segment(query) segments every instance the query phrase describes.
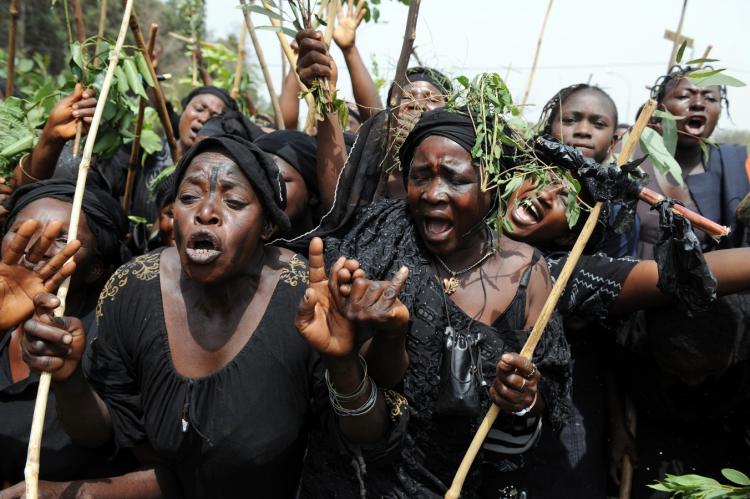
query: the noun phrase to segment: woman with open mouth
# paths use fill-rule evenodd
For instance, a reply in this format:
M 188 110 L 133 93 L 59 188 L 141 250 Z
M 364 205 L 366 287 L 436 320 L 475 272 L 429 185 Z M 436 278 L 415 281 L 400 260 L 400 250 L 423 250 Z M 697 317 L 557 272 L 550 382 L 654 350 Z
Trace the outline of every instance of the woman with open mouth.
M 276 230 L 288 230 L 283 181 L 273 160 L 252 143 L 233 136 L 206 138 L 187 152 L 175 173 L 174 232 L 176 245 L 146 254 L 117 269 L 104 289 L 96 309 L 97 323 L 91 347 L 83 353 L 81 342 L 70 343 L 69 336 L 82 337 L 82 324 L 70 318 L 61 326 L 40 317 L 51 313 L 51 295 L 43 295 L 37 302 L 37 316 L 25 324 L 24 356 L 32 369 L 51 371 L 65 429 L 76 442 L 92 445 L 113 440 L 118 448 L 133 448 L 147 469 L 105 481 L 84 484 L 84 491 L 118 497 L 295 497 L 310 424 L 339 429 L 349 442 L 358 442 L 361 435 L 371 448 L 387 430 L 389 409 L 377 386 L 367 376 L 366 362 L 349 349 L 316 344 L 320 357 L 298 332 L 294 313 L 299 307 L 298 326 L 306 338 L 351 338 L 354 326 L 329 307 L 321 241 L 310 246 L 312 273 L 308 290 L 308 262 L 289 250 L 264 245 Z

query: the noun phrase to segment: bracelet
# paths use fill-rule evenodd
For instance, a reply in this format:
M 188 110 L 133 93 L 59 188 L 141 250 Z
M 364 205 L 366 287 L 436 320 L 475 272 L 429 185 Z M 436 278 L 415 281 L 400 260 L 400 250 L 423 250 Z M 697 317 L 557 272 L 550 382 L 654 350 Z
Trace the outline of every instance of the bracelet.
M 346 401 L 355 399 L 361 396 L 364 392 L 367 386 L 368 372 L 367 363 L 361 355 L 359 357 L 360 363 L 364 372 L 362 381 L 354 391 L 348 394 L 342 394 L 336 391 L 335 387 L 330 380 L 330 376 L 328 370 L 325 371 L 325 380 L 330 396 L 335 397 L 337 400 Z
M 29 174 L 25 169 L 23 165 L 24 160 L 26 160 L 31 154 L 32 153 L 28 152 L 21 157 L 18 163 L 18 166 L 23 174 L 28 178 L 34 181 L 34 182 L 38 182 L 41 180 Z
M 334 412 L 339 416 L 344 417 L 351 417 L 364 415 L 373 409 L 376 404 L 379 390 L 374 382 L 371 378 L 367 377 L 365 381 L 369 380 L 370 386 L 370 395 L 365 403 L 360 407 L 353 409 L 348 409 L 342 406 L 338 399 L 333 395 L 335 394 L 329 392 L 329 398 L 333 407 Z
M 511 413 L 514 415 L 517 416 L 524 416 L 530 412 L 533 408 L 535 405 L 537 401 L 538 392 L 536 392 L 533 399 L 531 404 L 527 407 L 519 411 Z

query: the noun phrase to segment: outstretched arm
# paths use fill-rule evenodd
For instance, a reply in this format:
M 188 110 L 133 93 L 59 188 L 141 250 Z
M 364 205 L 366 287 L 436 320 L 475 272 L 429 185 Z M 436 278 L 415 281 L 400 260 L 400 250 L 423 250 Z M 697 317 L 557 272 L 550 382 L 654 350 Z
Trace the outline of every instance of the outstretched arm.
M 327 113 L 322 121 L 317 123 L 318 127 L 317 140 L 317 178 L 323 212 L 327 212 L 333 204 L 338 176 L 346 161 L 347 155 L 342 131 L 336 113 Z M 301 80 L 308 86 L 317 78 L 328 79 L 331 85 L 335 90 L 336 78 L 336 72 L 335 65 L 327 50 L 322 33 L 310 30 L 298 32 L 297 41 L 300 49 L 297 70 Z
M 618 297 L 609 307 L 609 313 L 617 315 L 622 315 L 631 313 L 637 310 L 669 305 L 673 302 L 658 289 L 658 271 L 656 262 L 652 260 L 642 260 L 634 267 L 626 279 Z M 717 291 L 719 296 L 736 293 L 750 289 L 750 248 L 736 248 L 734 249 L 719 250 L 704 254 L 708 267 L 716 278 L 718 286 Z
M 375 85 L 369 72 L 363 61 L 355 43 L 356 31 L 365 16 L 365 0 L 359 0 L 355 8 L 352 0 L 348 0 L 346 14 L 341 5 L 341 0 L 338 0 L 338 23 L 333 32 L 333 39 L 342 51 L 350 75 L 352 88 L 362 123 L 368 119 L 383 107 Z
M 279 99 L 279 103 L 281 108 L 284 125 L 287 130 L 297 130 L 299 115 L 299 97 L 300 87 L 295 76 L 290 70 L 283 83 L 282 91 Z

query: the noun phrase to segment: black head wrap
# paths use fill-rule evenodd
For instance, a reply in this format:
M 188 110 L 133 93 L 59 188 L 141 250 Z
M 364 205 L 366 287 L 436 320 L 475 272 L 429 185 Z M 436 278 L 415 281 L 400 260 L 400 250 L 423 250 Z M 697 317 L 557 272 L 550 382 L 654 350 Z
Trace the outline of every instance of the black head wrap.
M 298 171 L 303 178 L 308 190 L 317 195 L 319 194 L 317 178 L 317 143 L 315 139 L 303 132 L 291 130 L 278 130 L 260 137 L 254 142 L 259 148 L 267 153 L 273 154 L 281 158 Z
M 426 137 L 435 135 L 447 138 L 455 142 L 470 153 L 476 141 L 476 135 L 474 124 L 469 116 L 452 112 L 441 107 L 424 113 L 406 138 L 398 153 L 405 175 L 408 170 L 417 148 Z
M 285 185 L 278 169 L 271 157 L 266 154 L 255 144 L 240 137 L 226 135 L 205 138 L 189 149 L 178 164 L 175 176 L 175 197 L 181 181 L 193 159 L 203 152 L 219 150 L 236 163 L 253 187 L 264 208 L 266 214 L 281 232 L 289 231 L 291 227 L 289 219 L 283 211 L 286 205 L 286 194 Z
M 221 135 L 235 135 L 249 141 L 254 141 L 264 134 L 260 127 L 248 119 L 245 115 L 238 111 L 232 110 L 228 110 L 221 114 L 214 116 L 205 122 L 199 133 L 200 136 L 207 137 Z
M 407 69 L 406 76 L 409 83 L 420 81 L 424 81 L 429 83 L 436 87 L 443 96 L 449 96 L 453 91 L 453 87 L 450 79 L 444 74 L 434 69 L 425 67 L 414 67 Z M 390 102 L 391 97 L 394 90 L 393 84 L 389 90 L 386 102 Z
M 88 183 L 84 192 L 82 209 L 91 232 L 95 239 L 98 252 L 105 262 L 114 266 L 118 267 L 129 259 L 130 255 L 124 243 L 125 235 L 128 229 L 128 220 L 119 203 L 110 195 L 95 185 Z M 74 197 L 76 186 L 75 182 L 69 179 L 49 179 L 23 186 L 15 190 L 10 203 L 10 210 L 7 216 L 4 232 L 8 231 L 19 213 L 32 202 L 45 198 L 51 198 L 72 203 Z
M 236 102 L 224 89 L 212 86 L 202 86 L 194 89 L 184 98 L 182 99 L 181 104 L 183 111 L 194 97 L 201 94 L 210 94 L 222 100 L 225 105 L 227 110 L 240 111 Z

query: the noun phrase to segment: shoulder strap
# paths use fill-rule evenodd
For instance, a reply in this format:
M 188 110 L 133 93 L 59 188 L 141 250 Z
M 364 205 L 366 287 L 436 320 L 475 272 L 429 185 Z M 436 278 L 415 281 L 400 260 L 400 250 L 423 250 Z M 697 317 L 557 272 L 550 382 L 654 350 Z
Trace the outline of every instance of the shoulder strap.
M 542 254 L 538 249 L 534 248 L 533 254 L 529 264 L 525 270 L 520 280 L 518 288 L 519 292 L 526 289 L 530 280 L 532 271 L 534 267 L 541 258 Z

